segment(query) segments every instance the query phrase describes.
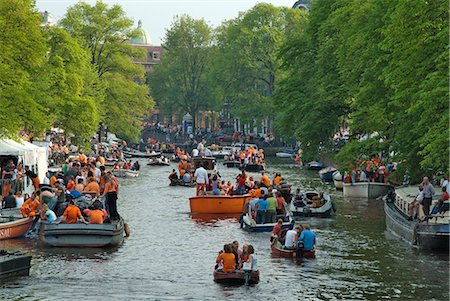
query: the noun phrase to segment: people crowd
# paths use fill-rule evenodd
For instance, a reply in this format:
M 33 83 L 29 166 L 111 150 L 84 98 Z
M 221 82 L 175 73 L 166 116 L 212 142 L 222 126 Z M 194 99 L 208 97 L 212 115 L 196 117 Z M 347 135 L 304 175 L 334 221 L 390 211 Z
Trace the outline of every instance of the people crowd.
M 252 272 L 258 270 L 257 263 L 257 259 L 255 253 L 254 247 L 249 244 L 244 244 L 240 250 L 238 241 L 234 241 L 231 243 L 225 244 L 222 250 L 220 250 L 218 255 L 216 259 L 216 263 L 215 270 L 219 272 L 227 273 L 231 273 L 238 272 L 242 271 L 245 263 L 248 263 Z

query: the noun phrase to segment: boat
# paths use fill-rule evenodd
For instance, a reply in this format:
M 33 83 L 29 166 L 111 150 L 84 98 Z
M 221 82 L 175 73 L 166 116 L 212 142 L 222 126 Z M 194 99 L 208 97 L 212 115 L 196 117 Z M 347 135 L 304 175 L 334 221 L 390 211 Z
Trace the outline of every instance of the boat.
M 219 175 L 218 171 L 217 170 L 216 161 L 214 157 L 193 157 L 191 160 L 191 173 L 194 174 L 195 170 L 201 166 L 204 166 L 207 172 L 209 177 L 213 177 L 215 175 Z
M 345 197 L 362 199 L 375 199 L 382 196 L 387 195 L 388 190 L 393 187 L 389 184 L 375 182 L 358 182 L 354 183 L 343 183 L 343 196 Z
M 32 256 L 24 254 L 20 252 L 9 252 L 4 250 L 0 250 L 0 279 L 9 278 L 19 276 L 28 276 L 31 265 L 31 258 Z
M 84 247 L 91 248 L 118 246 L 124 241 L 124 222 L 122 218 L 119 221 L 111 223 L 97 224 L 86 224 L 82 223 L 68 224 L 63 223 L 55 224 L 42 223 L 40 229 L 40 233 L 39 237 L 44 243 L 53 247 Z
M 295 155 L 293 150 L 286 149 L 284 150 L 276 153 L 276 157 L 281 158 L 293 158 Z
M 341 173 L 337 170 L 333 173 L 333 181 L 334 185 L 337 190 L 343 190 L 343 177 Z
M 190 202 L 190 207 L 191 213 L 214 213 L 218 214 L 233 213 L 242 213 L 243 211 L 245 202 L 251 198 L 251 196 L 247 194 L 245 195 L 234 195 L 230 196 L 226 195 L 215 195 L 197 196 L 189 198 Z
M 248 172 L 257 172 L 265 170 L 265 164 L 242 164 L 240 168 L 242 170 L 244 170 Z
M 272 255 L 285 258 L 293 258 L 291 259 L 299 258 L 303 258 L 314 259 L 315 257 L 315 250 L 309 251 L 302 250 L 284 249 L 282 245 L 276 237 L 272 242 L 271 245 L 271 251 Z
M 214 150 L 212 151 L 212 155 L 217 159 L 223 159 L 227 156 L 228 156 L 233 152 L 234 152 L 236 148 L 228 146 L 222 146 L 224 147 L 219 147 L 219 149 L 218 150 Z
M 389 194 L 384 199 L 384 209 L 386 216 L 386 227 L 391 233 L 415 247 L 426 250 L 443 251 L 448 253 L 449 249 L 450 225 L 450 211 L 445 212 L 443 216 L 432 216 L 427 220 L 422 210 L 419 215 L 417 220 L 413 220 L 413 217 L 408 214 L 408 205 L 413 202 L 418 191 L 417 187 L 407 186 L 395 189 L 395 194 Z M 433 198 L 433 205 L 437 205 L 438 197 Z
M 14 238 L 24 236 L 30 229 L 33 222 L 33 218 L 25 217 L 24 219 L 21 215 L 20 211 L 16 209 L 5 209 L 0 211 L 0 240 Z
M 170 164 L 170 159 L 162 156 L 158 158 L 150 158 L 150 160 L 147 164 L 147 165 L 152 166 L 169 166 Z
M 246 212 L 242 218 L 241 228 L 250 232 L 271 232 L 276 223 L 257 224 L 255 219 L 253 217 L 251 212 L 251 208 L 249 208 L 249 212 Z M 282 229 L 292 229 L 294 225 L 294 220 L 293 216 L 291 212 L 287 210 L 287 216 L 280 215 L 276 216 L 276 220 L 283 219 Z
M 288 206 L 294 217 L 322 217 L 324 218 L 329 217 L 336 211 L 336 207 L 329 195 L 325 194 L 323 195 L 323 199 L 325 202 L 321 207 L 315 208 L 312 207 L 313 198 L 319 196 L 319 193 L 314 191 L 310 191 L 303 194 L 303 200 L 298 200 L 293 199 Z M 305 206 L 304 199 L 307 202 Z
M 237 271 L 230 273 L 220 272 L 216 270 L 214 270 L 213 277 L 215 282 L 223 284 L 232 285 L 242 285 L 246 284 L 246 277 L 245 277 L 247 272 L 241 271 Z M 247 276 L 249 276 L 247 285 L 248 284 L 258 284 L 259 282 L 259 276 L 260 274 L 258 270 L 256 271 L 248 272 Z
M 333 167 L 325 167 L 319 171 L 319 176 L 322 181 L 329 182 L 333 182 L 333 173 L 338 170 L 337 169 Z
M 175 180 L 171 180 L 169 186 L 176 186 L 191 187 L 195 187 L 196 185 L 196 183 L 194 182 L 185 182 L 181 179 L 177 179 Z
M 158 152 L 147 153 L 134 150 L 124 150 L 123 152 L 124 154 L 132 157 L 141 158 L 151 158 L 160 157 L 162 153 Z
M 134 178 L 139 176 L 139 171 L 128 169 L 113 169 L 112 172 L 115 176 L 127 178 Z
M 228 161 L 224 161 L 223 164 L 224 165 L 228 167 L 228 168 L 235 167 L 240 167 L 241 164 L 240 161 L 236 160 L 230 160 Z
M 312 161 L 307 163 L 307 169 L 312 170 L 320 170 L 324 168 L 324 167 L 320 162 L 314 161 Z

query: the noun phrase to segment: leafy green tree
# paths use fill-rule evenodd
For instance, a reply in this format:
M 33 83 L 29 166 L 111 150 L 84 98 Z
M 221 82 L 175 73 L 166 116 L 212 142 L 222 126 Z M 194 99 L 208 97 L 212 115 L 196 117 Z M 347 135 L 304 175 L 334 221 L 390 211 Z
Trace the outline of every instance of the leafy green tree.
M 144 71 L 143 67 L 134 63 L 132 58 L 142 58 L 145 54 L 145 50 L 135 48 L 126 42 L 137 34 L 136 30 L 132 29 L 133 21 L 127 17 L 120 5 L 113 5 L 109 8 L 107 4 L 99 2 L 92 6 L 84 2 L 80 2 L 69 8 L 65 17 L 61 20 L 60 24 L 71 36 L 76 38 L 89 53 L 91 63 L 97 72 L 100 83 L 106 87 L 105 98 L 101 105 L 102 120 L 109 130 L 124 138 L 136 141 L 142 126 L 142 118 L 151 112 L 153 102 L 148 93 L 148 88 L 144 83 Z
M 197 115 L 200 110 L 208 110 L 214 106 L 214 100 L 209 83 L 208 75 L 211 62 L 212 44 L 212 29 L 208 26 L 204 20 L 196 20 L 186 15 L 182 15 L 175 18 L 171 26 L 167 31 L 164 39 L 163 46 L 165 50 L 164 55 L 161 61 L 150 76 L 148 82 L 151 88 L 152 93 L 158 104 L 166 113 L 169 117 L 173 113 L 178 113 L 183 114 L 187 112 L 193 116 L 195 121 Z
M 39 133 L 49 125 L 50 121 L 46 116 L 47 111 L 43 104 L 35 97 L 40 87 L 39 83 L 40 79 L 36 71 L 44 64 L 45 54 L 47 50 L 41 26 L 41 19 L 34 7 L 34 2 L 30 0 L 17 1 L 13 0 L 0 1 L 0 109 L 0 136 L 15 137 L 20 129 L 24 129 L 30 132 Z

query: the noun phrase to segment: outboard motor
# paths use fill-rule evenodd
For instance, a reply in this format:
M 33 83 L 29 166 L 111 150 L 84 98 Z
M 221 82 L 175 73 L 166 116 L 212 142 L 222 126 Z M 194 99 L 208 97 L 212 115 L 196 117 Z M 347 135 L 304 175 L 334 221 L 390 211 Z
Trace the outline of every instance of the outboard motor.
M 302 259 L 304 256 L 304 245 L 302 241 L 298 241 L 297 244 L 296 251 L 296 255 L 297 259 Z
M 387 202 L 395 202 L 396 196 L 395 189 L 393 187 L 389 187 L 386 197 Z

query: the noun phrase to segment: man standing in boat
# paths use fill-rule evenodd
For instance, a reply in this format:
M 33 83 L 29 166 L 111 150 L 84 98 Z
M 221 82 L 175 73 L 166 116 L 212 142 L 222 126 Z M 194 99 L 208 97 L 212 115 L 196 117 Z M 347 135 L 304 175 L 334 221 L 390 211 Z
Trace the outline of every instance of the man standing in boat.
M 202 192 L 202 196 L 206 194 L 206 185 L 209 184 L 209 180 L 207 171 L 206 170 L 203 166 L 203 164 L 198 168 L 197 168 L 194 174 L 194 178 L 196 182 L 196 196 L 199 196 L 199 190 L 203 191 Z
M 434 187 L 433 186 L 430 182 L 428 177 L 424 177 L 423 180 L 422 184 L 423 186 L 423 203 L 422 203 L 424 211 L 425 216 L 429 216 L 431 203 L 432 203 L 432 198 L 435 193 Z

